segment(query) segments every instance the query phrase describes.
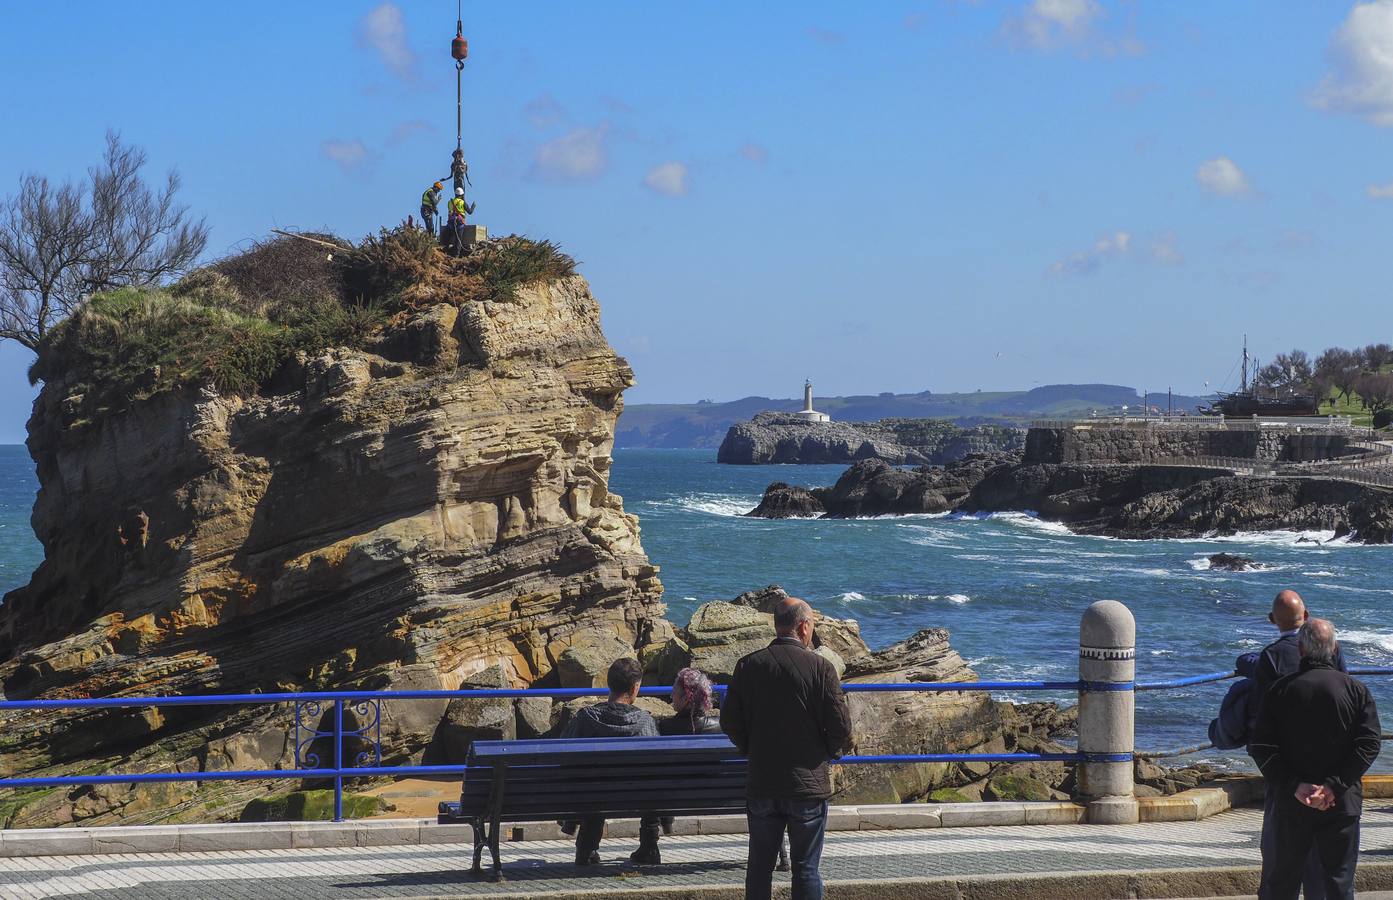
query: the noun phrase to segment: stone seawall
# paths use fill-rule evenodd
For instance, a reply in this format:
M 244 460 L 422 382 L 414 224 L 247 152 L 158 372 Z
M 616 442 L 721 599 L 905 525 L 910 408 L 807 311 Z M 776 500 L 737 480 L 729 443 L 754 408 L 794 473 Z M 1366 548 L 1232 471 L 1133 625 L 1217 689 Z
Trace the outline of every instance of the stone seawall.
M 1206 456 L 1215 456 L 1278 462 L 1303 462 L 1337 458 L 1355 452 L 1354 443 L 1372 436 L 1366 429 L 1321 427 L 1229 427 L 1175 426 L 1138 421 L 1135 425 L 1093 424 L 1031 428 L 1026 437 L 1025 460 L 1026 464 L 1142 464 L 1170 459 L 1191 459 Z

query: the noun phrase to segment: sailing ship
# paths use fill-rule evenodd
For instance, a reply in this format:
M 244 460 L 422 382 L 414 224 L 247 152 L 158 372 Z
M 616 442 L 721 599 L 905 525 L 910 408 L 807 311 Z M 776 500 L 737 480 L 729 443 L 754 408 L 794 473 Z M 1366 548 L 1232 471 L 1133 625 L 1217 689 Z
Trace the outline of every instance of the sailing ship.
M 1250 362 L 1245 334 L 1242 353 L 1240 387 L 1238 391 L 1230 393 L 1219 391 L 1216 399 L 1207 408 L 1201 407 L 1200 412 L 1207 415 L 1250 418 L 1254 416 L 1297 417 L 1318 415 L 1318 400 L 1313 392 L 1303 392 L 1289 387 L 1285 389 L 1270 388 L 1265 390 L 1256 382 L 1257 365 Z M 1250 370 L 1253 377 L 1250 381 Z

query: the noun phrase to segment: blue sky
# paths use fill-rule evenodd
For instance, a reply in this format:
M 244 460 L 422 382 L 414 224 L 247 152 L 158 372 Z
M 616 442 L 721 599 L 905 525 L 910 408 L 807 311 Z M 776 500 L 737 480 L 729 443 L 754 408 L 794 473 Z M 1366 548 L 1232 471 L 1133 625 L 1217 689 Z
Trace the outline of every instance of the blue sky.
M 1228 374 L 1244 332 L 1258 353 L 1393 340 L 1388 301 L 1393 217 L 1393 2 L 1105 2 L 1101 0 L 932 0 L 916 3 L 651 4 L 466 3 L 465 140 L 480 220 L 494 232 L 554 238 L 579 259 L 603 307 L 606 333 L 638 373 L 629 403 L 794 394 L 812 376 L 820 393 L 1027 388 L 1037 383 L 1103 381 L 1195 393 Z M 0 33 L 0 72 L 7 87 L 0 150 L 0 194 L 13 191 L 23 171 L 77 177 L 96 159 L 107 127 L 149 150 L 153 175 L 176 165 L 185 179 L 184 200 L 212 223 L 212 256 L 277 227 L 323 227 L 356 238 L 411 213 L 423 187 L 446 171 L 454 130 L 452 2 L 14 4 Z M 20 440 L 32 393 L 24 379 L 28 351 L 0 347 L 0 441 Z

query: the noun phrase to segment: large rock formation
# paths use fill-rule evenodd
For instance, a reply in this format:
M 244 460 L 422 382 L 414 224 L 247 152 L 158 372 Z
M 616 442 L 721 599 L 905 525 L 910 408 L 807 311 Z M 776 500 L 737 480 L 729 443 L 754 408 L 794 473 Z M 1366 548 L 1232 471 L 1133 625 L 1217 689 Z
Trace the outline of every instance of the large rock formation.
M 814 423 L 783 413 L 760 413 L 749 422 L 732 425 L 718 451 L 719 463 L 744 464 L 792 463 L 805 464 L 840 464 L 875 458 L 894 465 L 941 465 L 973 454 L 1018 451 L 1025 445 L 1025 430 L 1016 427 L 993 425 L 958 426 L 947 420 L 925 419 L 886 419 L 876 422 L 836 422 Z
M 1019 460 L 1018 456 L 1006 454 L 974 454 L 941 467 L 923 467 L 913 470 L 900 469 L 877 459 L 858 461 L 844 472 L 833 486 L 809 489 L 780 482 L 769 485 L 758 507 L 745 515 L 763 518 L 824 517 L 829 518 L 850 518 L 870 516 L 943 513 L 957 509 L 966 501 L 975 485 L 990 471 L 1010 467 Z
M 442 264 L 368 349 L 302 353 L 262 390 L 238 397 L 198 384 L 167 390 L 95 419 L 85 417 L 73 383 L 51 379 L 36 401 L 28 441 L 41 485 L 32 519 L 46 556 L 29 585 L 7 595 L 0 607 L 0 682 L 6 699 L 341 689 L 454 689 L 489 669 L 508 686 L 554 683 L 565 660 L 569 679 L 585 679 L 585 661 L 566 654 L 582 637 L 634 648 L 668 639 L 657 572 L 640 546 L 638 523 L 607 489 L 614 429 L 632 370 L 609 347 L 600 329 L 599 307 L 579 275 L 532 283 L 485 301 L 464 298 L 472 277 Z M 220 706 L 9 714 L 0 741 L 0 773 L 285 768 L 294 762 L 287 708 Z M 64 789 L 33 796 L 11 819 L 17 824 L 140 822 L 231 817 L 267 784 L 226 782 Z M 430 758 L 432 745 L 456 746 L 471 710 L 442 700 L 387 703 L 382 710 L 383 763 Z

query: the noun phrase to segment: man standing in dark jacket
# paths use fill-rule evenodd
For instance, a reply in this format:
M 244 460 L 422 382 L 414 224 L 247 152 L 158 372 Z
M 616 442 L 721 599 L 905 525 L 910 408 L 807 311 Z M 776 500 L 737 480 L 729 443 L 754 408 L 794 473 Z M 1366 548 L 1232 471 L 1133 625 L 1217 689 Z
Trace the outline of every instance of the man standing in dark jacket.
M 819 900 L 823 894 L 819 869 L 831 792 L 828 764 L 851 748 L 851 726 L 848 708 L 833 664 L 813 651 L 814 613 L 805 601 L 790 597 L 781 601 L 774 611 L 776 638 L 769 646 L 746 656 L 736 664 L 721 712 L 721 727 L 748 759 L 747 812 L 749 835 L 746 882 L 746 900 L 766 900 L 772 893 L 772 874 L 784 833 L 788 829 L 792 861 L 792 895 L 795 900 Z
M 1299 632 L 1298 647 L 1301 659 L 1298 671 L 1277 680 L 1265 695 L 1249 748 L 1264 777 L 1268 794 L 1275 797 L 1272 814 L 1264 819 L 1263 860 L 1260 894 L 1261 900 L 1295 900 L 1300 892 L 1303 867 L 1313 845 L 1320 860 L 1328 898 L 1353 898 L 1363 792 L 1361 779 L 1380 751 L 1380 724 L 1374 702 L 1366 686 L 1334 668 L 1337 649 L 1333 626 L 1326 620 L 1309 619 Z
M 642 667 L 635 658 L 620 658 L 612 664 L 607 673 L 607 685 L 610 692 L 608 701 L 579 710 L 563 730 L 562 738 L 625 737 L 650 737 L 658 735 L 656 722 L 648 712 L 635 706 L 642 679 Z M 582 819 L 576 842 L 576 864 L 580 866 L 599 864 L 598 850 L 606 821 L 598 815 Z M 658 844 L 660 823 L 657 815 L 643 816 L 640 821 L 640 847 L 629 857 L 634 864 L 653 865 L 660 863 Z
M 1248 679 L 1248 692 L 1244 698 L 1240 721 L 1234 726 L 1235 717 L 1227 695 L 1219 717 L 1248 744 L 1253 734 L 1262 701 L 1269 690 L 1281 677 L 1295 673 L 1300 669 L 1301 657 L 1298 645 L 1298 633 L 1310 617 L 1300 593 L 1287 589 L 1276 593 L 1267 619 L 1279 632 L 1278 638 L 1258 653 L 1240 656 L 1236 662 L 1236 671 Z M 1317 852 L 1313 847 L 1306 864 L 1303 885 L 1305 900 L 1326 900 L 1323 871 Z M 1277 797 L 1269 790 L 1264 799 L 1264 854 L 1275 852 L 1269 844 L 1275 830 L 1266 825 L 1273 815 Z M 1346 671 L 1346 665 L 1337 644 L 1334 657 L 1334 667 L 1342 672 Z M 1249 746 L 1249 756 L 1254 754 Z

